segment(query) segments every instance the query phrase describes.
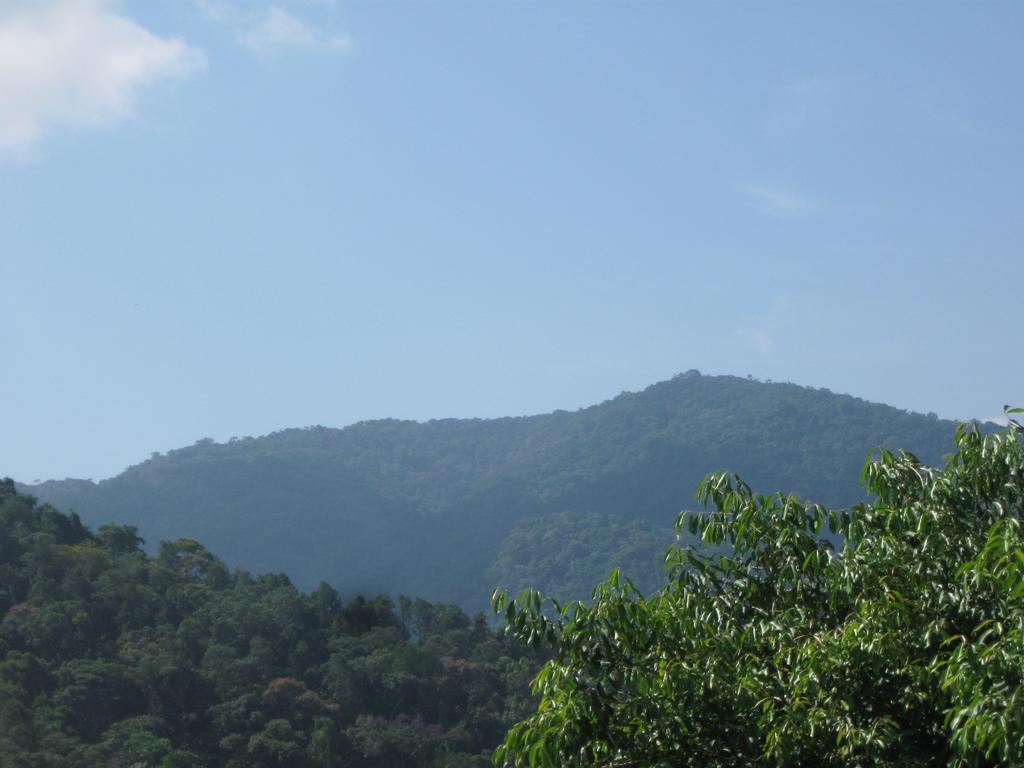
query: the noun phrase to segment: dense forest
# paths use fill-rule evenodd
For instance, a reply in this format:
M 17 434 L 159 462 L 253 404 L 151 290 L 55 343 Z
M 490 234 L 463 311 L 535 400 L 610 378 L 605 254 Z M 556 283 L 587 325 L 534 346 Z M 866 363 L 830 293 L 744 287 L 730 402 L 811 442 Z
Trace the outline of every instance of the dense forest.
M 304 590 L 326 580 L 345 597 L 360 593 L 412 594 L 480 610 L 494 583 L 515 590 L 528 585 L 565 596 L 582 597 L 616 565 L 646 588 L 659 583 L 663 551 L 677 539 L 669 522 L 688 502 L 704 473 L 722 468 L 737 471 L 757 488 L 785 488 L 832 507 L 864 499 L 856 478 L 868 452 L 879 445 L 910 450 L 931 464 L 940 461 L 954 425 L 930 415 L 915 414 L 823 390 L 692 372 L 575 412 L 490 420 L 374 421 L 339 429 L 313 427 L 218 443 L 208 440 L 149 459 L 110 479 L 53 481 L 21 488 L 94 526 L 110 522 L 132 523 L 149 543 L 186 537 L 202 541 L 235 568 L 286 573 Z
M 356 596 L 345 601 L 326 583 L 304 594 L 284 576 L 233 571 L 195 539 L 161 542 L 155 555 L 146 555 L 135 527 L 109 523 L 92 532 L 78 519 L 17 491 L 11 479 L 0 483 L 0 765 L 16 768 L 131 766 L 142 768 L 309 767 L 419 768 L 692 766 L 698 768 L 903 766 L 977 768 L 1024 765 L 1024 429 L 1012 419 L 1008 430 L 988 435 L 973 425 L 958 426 L 953 450 L 936 470 L 908 452 L 878 451 L 860 474 L 867 500 L 844 509 L 829 508 L 789 493 L 757 494 L 737 474 L 713 473 L 700 481 L 696 510 L 680 513 L 659 588 L 646 592 L 615 570 L 584 602 L 546 599 L 530 588 L 515 597 L 497 589 L 492 604 L 506 624 L 501 630 L 457 607 L 418 599 Z M 564 557 L 636 556 L 652 544 L 631 524 L 598 515 L 551 517 L 552 532 L 523 525 L 507 554 L 533 572 L 532 552 L 551 534 Z M 609 528 L 620 549 L 577 554 L 577 540 Z M 584 587 L 580 572 L 551 575 L 573 589 Z
M 0 765 L 9 768 L 148 766 L 155 768 L 391 766 L 465 768 L 490 765 L 491 754 L 509 726 L 526 715 L 532 705 L 527 684 L 542 658 L 496 631 L 479 615 L 470 618 L 457 607 L 416 600 L 356 597 L 344 602 L 325 584 L 304 595 L 284 576 L 232 572 L 196 540 L 163 541 L 156 556 L 146 556 L 133 526 L 105 525 L 93 534 L 78 520 L 17 492 L 11 480 L 0 481 Z

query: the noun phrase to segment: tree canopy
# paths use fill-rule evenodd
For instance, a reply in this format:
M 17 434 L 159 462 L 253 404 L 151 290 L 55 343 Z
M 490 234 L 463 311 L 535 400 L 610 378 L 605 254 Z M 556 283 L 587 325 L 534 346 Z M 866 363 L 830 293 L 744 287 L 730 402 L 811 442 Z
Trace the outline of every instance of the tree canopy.
M 528 682 L 542 658 L 488 626 L 482 614 L 470 618 L 458 608 L 417 599 L 356 596 L 344 602 L 326 583 L 304 595 L 284 576 L 232 572 L 197 540 L 162 542 L 157 556 L 146 556 L 133 526 L 109 525 L 92 534 L 78 519 L 37 502 L 0 480 L 0 764 L 6 768 L 91 768 L 99 765 L 144 768 L 332 768 L 336 766 L 469 768 L 486 766 L 507 728 L 530 710 Z
M 861 477 L 871 501 L 835 511 L 788 494 L 759 495 L 734 474 L 708 475 L 697 492 L 704 510 L 681 515 L 677 524 L 717 551 L 679 545 L 668 552 L 666 584 L 647 597 L 616 572 L 594 591 L 593 602 L 562 605 L 529 589 L 513 601 L 499 591 L 493 600 L 513 634 L 533 644 L 549 644 L 554 655 L 532 683 L 540 701 L 536 712 L 511 730 L 494 759 L 504 766 L 977 766 L 1024 765 L 1024 431 L 1012 419 L 1006 432 L 985 436 L 974 426 L 959 426 L 954 449 L 940 469 L 925 467 L 912 453 L 880 451 L 866 464 Z M 822 534 L 830 531 L 842 536 L 839 546 Z

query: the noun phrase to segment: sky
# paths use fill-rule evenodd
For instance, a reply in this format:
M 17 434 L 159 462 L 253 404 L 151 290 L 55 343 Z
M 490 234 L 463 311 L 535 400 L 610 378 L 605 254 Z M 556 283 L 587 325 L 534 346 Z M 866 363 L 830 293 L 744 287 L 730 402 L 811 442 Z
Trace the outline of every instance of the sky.
M 340 426 L 371 418 L 495 417 L 581 408 L 690 370 L 804 384 L 954 419 L 999 416 L 1005 403 L 1024 404 L 1024 300 L 1024 4 L 1013 2 L 706 2 L 357 0 L 0 0 L 0 455 L 0 473 L 21 480 L 112 476 L 156 451 L 313 424 Z

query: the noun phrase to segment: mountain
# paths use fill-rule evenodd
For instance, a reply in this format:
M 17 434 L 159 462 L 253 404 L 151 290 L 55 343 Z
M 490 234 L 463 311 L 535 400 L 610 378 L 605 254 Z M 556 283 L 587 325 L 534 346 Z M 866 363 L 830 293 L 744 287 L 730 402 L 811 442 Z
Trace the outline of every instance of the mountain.
M 318 426 L 217 443 L 207 439 L 150 459 L 100 483 L 82 480 L 51 481 L 21 488 L 94 526 L 113 521 L 135 525 L 150 544 L 183 537 L 201 540 L 231 565 L 258 572 L 283 570 L 303 589 L 327 580 L 343 594 L 390 592 L 481 607 L 495 584 L 514 589 L 529 584 L 563 597 L 577 596 L 619 565 L 642 586 L 658 583 L 660 556 L 671 540 L 675 515 L 690 504 L 698 482 L 707 472 L 724 469 L 738 472 L 756 491 L 786 490 L 830 506 L 845 506 L 865 498 L 855 480 L 868 453 L 879 446 L 910 450 L 927 463 L 936 463 L 949 448 L 950 422 L 819 389 L 692 372 L 581 410 L 515 418 L 361 422 L 340 430 Z

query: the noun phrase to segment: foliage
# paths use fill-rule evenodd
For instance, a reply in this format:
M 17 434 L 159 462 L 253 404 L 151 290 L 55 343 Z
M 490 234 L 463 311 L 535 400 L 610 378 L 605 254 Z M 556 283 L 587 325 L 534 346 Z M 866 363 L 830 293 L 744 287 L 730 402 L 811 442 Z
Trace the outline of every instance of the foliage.
M 730 548 L 713 555 L 686 547 L 676 547 L 667 555 L 668 583 L 647 598 L 616 573 L 596 589 L 592 605 L 547 603 L 531 590 L 514 602 L 496 592 L 495 607 L 504 612 L 511 633 L 534 644 L 550 643 L 555 655 L 532 683 L 541 700 L 535 713 L 512 729 L 494 758 L 500 766 L 979 766 L 1024 764 L 1024 431 L 1013 421 L 1007 431 L 986 437 L 974 426 L 961 425 L 956 432 L 956 450 L 939 470 L 925 467 L 913 454 L 881 451 L 866 465 L 861 477 L 873 500 L 833 512 L 792 495 L 757 495 L 735 475 L 711 474 L 697 491 L 706 511 L 682 515 L 678 523 L 708 544 Z M 845 537 L 838 551 L 822 533 L 828 529 Z
M 172 768 L 313 767 L 483 766 L 511 723 L 527 714 L 532 704 L 527 683 L 542 659 L 491 629 L 480 614 L 471 619 L 457 607 L 419 600 L 355 597 L 344 603 L 326 583 L 304 595 L 284 576 L 231 573 L 220 560 L 194 539 L 161 543 L 157 557 L 146 557 L 134 527 L 111 524 L 93 534 L 74 518 L 19 493 L 8 479 L 0 482 L 0 765 L 21 768 L 124 766 Z
M 660 580 L 660 569 L 646 551 L 663 551 L 672 537 L 659 538 L 683 500 L 707 471 L 729 466 L 757 487 L 789 488 L 824 505 L 848 505 L 864 499 L 855 477 L 868 451 L 876 445 L 906 447 L 928 462 L 939 461 L 953 424 L 822 390 L 725 376 L 703 376 L 693 371 L 635 393 L 626 393 L 591 408 L 521 418 L 366 422 L 343 429 L 295 429 L 218 444 L 210 440 L 154 457 L 107 481 L 52 481 L 28 490 L 64 510 L 74 509 L 92 526 L 114 521 L 132 523 L 149 542 L 187 538 L 201 541 L 232 565 L 255 571 L 284 571 L 304 590 L 325 579 L 345 595 L 382 591 L 456 602 L 468 610 L 485 608 L 487 585 L 545 584 L 572 597 L 585 597 L 587 586 L 615 565 L 626 569 L 643 584 Z M 586 546 L 566 549 L 564 531 L 575 526 L 589 529 Z M 623 535 L 639 546 L 622 548 Z
M 607 575 L 611 566 L 638 575 L 637 582 L 641 588 L 654 588 L 660 580 L 651 563 L 656 562 L 676 539 L 670 526 L 659 527 L 644 520 L 631 520 L 609 514 L 563 512 L 544 516 L 525 517 L 505 538 L 489 573 L 491 583 L 503 583 L 511 593 L 531 585 L 544 593 L 577 596 L 585 595 L 596 581 Z

